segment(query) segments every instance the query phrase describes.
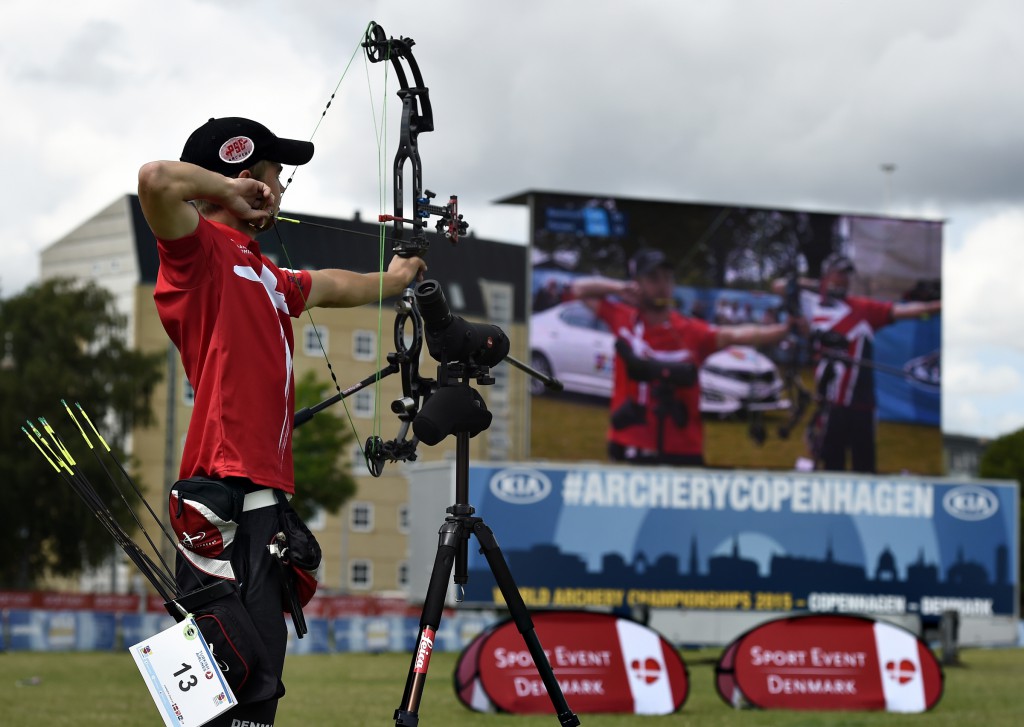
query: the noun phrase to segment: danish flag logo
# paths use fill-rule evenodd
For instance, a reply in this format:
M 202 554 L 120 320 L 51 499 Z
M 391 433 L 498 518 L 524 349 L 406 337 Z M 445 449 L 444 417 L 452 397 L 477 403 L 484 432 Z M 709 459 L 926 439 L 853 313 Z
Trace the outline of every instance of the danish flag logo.
M 653 658 L 648 658 L 644 660 L 636 659 L 632 660 L 630 665 L 634 678 L 635 678 L 647 684 L 652 684 L 658 681 L 662 675 L 662 668 L 658 661 Z
M 906 684 L 915 679 L 917 670 L 912 661 L 904 659 L 898 662 L 893 660 L 886 662 L 885 667 L 886 673 L 889 679 L 896 682 L 901 685 Z

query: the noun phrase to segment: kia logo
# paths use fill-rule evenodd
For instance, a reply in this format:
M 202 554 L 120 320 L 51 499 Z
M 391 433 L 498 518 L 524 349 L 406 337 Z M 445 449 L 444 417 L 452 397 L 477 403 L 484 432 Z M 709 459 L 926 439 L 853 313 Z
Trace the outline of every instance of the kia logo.
M 539 471 L 525 468 L 509 468 L 498 472 L 491 478 L 489 486 L 491 492 L 495 497 L 512 504 L 530 504 L 538 502 L 547 497 L 552 490 L 552 484 L 548 477 Z
M 961 486 L 953 489 L 944 495 L 942 502 L 947 513 L 956 518 L 967 521 L 979 521 L 990 517 L 998 511 L 999 505 L 998 499 L 990 490 L 976 486 Z

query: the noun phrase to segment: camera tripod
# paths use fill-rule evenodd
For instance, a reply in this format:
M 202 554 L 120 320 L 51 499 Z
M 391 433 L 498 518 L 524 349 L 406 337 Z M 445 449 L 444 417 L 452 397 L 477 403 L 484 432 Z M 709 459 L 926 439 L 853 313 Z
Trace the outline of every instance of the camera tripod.
M 456 433 L 456 472 L 455 503 L 446 509 L 447 515 L 439 531 L 439 540 L 424 602 L 416 644 L 401 703 L 393 716 L 397 726 L 414 726 L 418 724 L 418 713 L 436 633 L 440 625 L 450 577 L 457 587 L 468 583 L 467 564 L 468 543 L 471 536 L 476 537 L 512 617 L 527 646 L 547 691 L 559 723 L 566 727 L 581 724 L 568 705 L 535 630 L 532 620 L 493 533 L 482 518 L 474 516 L 475 511 L 468 501 L 470 431 L 459 429 Z

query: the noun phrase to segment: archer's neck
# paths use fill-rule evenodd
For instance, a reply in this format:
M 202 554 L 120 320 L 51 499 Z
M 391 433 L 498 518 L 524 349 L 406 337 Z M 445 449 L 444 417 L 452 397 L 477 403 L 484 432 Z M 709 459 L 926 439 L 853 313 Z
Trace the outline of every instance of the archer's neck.
M 670 312 L 669 308 L 662 308 L 658 309 L 640 309 L 640 318 L 646 327 L 653 327 L 663 325 L 669 320 Z
M 254 238 L 261 232 L 266 230 L 256 230 L 246 222 L 225 211 L 217 211 L 205 217 L 210 221 L 221 224 L 250 237 Z

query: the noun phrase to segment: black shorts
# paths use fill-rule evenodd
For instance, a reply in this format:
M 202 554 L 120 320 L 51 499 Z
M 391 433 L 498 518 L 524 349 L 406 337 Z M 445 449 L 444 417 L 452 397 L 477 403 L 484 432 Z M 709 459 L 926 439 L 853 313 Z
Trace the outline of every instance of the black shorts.
M 189 592 L 222 578 L 235 581 L 242 603 L 266 649 L 266 664 L 262 667 L 273 673 L 279 681 L 283 671 L 288 635 L 282 608 L 282 579 L 280 567 L 266 547 L 280 529 L 280 513 L 272 499 L 266 506 L 246 511 L 240 506 L 230 513 L 222 511 L 218 517 L 200 504 L 199 511 L 206 513 L 225 541 L 225 546 L 221 551 L 215 545 L 199 554 L 191 551 L 187 558 L 179 549 L 176 559 L 176 579 L 181 592 Z M 247 721 L 253 725 L 273 725 L 279 697 L 284 693 L 282 687 L 274 698 L 246 702 L 244 695 L 235 695 L 243 702 L 207 725 L 226 727 Z M 232 503 L 236 493 L 261 489 L 245 481 L 234 480 L 223 483 L 223 503 Z M 210 530 L 196 519 L 196 512 L 191 512 L 193 518 L 188 524 L 192 531 L 186 534 L 194 543 L 200 534 Z M 181 498 L 172 495 L 171 506 L 173 515 Z

